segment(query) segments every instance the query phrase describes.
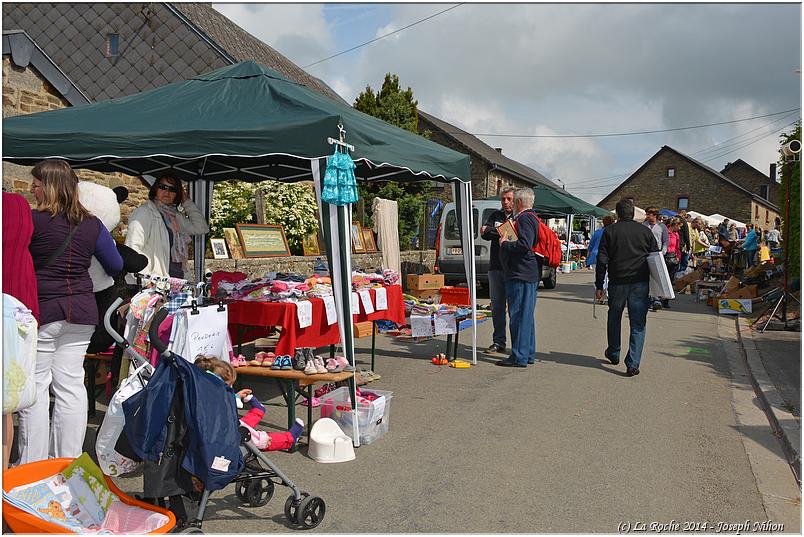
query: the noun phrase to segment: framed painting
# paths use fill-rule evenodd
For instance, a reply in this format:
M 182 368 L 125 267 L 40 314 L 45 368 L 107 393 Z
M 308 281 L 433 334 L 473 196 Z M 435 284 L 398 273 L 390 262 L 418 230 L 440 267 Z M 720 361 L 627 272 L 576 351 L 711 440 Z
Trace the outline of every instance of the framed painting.
M 245 258 L 254 258 L 290 256 L 291 254 L 282 226 L 274 224 L 235 224 Z
M 303 255 L 308 256 L 321 256 L 321 250 L 318 238 L 318 233 L 315 231 L 305 236 L 302 242 Z
M 244 256 L 236 228 L 223 228 L 224 238 L 228 247 L 232 259 L 242 259 Z
M 226 247 L 225 239 L 221 238 L 210 238 L 210 241 L 214 257 L 214 259 L 228 259 L 229 257 Z
M 359 222 L 353 222 L 351 228 L 351 234 L 353 253 L 365 253 L 366 251 L 365 245 L 362 234 L 362 228 Z
M 374 235 L 372 229 L 367 227 L 362 227 L 362 233 L 366 252 L 369 253 L 377 252 L 378 250 L 375 242 Z

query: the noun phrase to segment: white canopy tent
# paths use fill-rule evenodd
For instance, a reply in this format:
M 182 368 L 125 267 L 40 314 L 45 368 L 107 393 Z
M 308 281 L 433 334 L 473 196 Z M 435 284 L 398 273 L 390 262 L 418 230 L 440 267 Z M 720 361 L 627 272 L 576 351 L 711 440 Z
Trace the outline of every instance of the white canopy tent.
M 728 218 L 730 221 L 730 223 L 734 223 L 738 229 L 744 229 L 748 226 L 744 223 L 718 213 L 715 213 L 706 217 L 711 223 L 711 225 L 718 225 Z

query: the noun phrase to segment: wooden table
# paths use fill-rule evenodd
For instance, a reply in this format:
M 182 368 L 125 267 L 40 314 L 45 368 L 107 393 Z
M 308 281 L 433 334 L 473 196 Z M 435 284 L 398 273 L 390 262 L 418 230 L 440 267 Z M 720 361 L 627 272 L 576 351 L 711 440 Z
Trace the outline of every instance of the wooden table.
M 312 424 L 312 403 L 313 397 L 312 388 L 315 384 L 319 384 L 349 380 L 350 388 L 354 388 L 354 372 L 344 372 L 308 375 L 298 370 L 277 370 L 261 366 L 244 366 L 236 368 L 238 379 L 243 375 L 272 378 L 277 381 L 287 405 L 288 411 L 288 430 L 296 419 L 295 407 L 296 401 L 296 393 L 306 397 L 308 401 L 306 430 L 309 438 L 309 429 Z M 306 388 L 306 392 L 302 389 Z

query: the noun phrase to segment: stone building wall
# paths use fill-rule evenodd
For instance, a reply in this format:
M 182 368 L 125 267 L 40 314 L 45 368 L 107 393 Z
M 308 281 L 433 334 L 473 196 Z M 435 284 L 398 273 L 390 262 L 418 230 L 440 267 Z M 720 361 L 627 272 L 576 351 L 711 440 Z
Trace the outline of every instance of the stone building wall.
M 632 197 L 636 206 L 643 208 L 653 205 L 677 211 L 679 196 L 689 197 L 688 209 L 704 214 L 720 213 L 743 222 L 750 222 L 752 215 L 752 199 L 748 194 L 732 186 L 684 158 L 671 151 L 661 152 L 623 185 L 607 196 L 598 206 L 613 211 L 617 201 L 623 198 Z M 675 177 L 671 178 L 667 177 L 668 168 L 675 168 Z
M 764 230 L 768 230 L 773 228 L 775 224 L 775 219 L 780 216 L 779 213 L 762 204 L 752 201 L 751 204 L 751 219 L 745 222 L 749 222 L 754 224 Z
M 779 184 L 771 180 L 768 176 L 741 160 L 739 160 L 734 163 L 728 163 L 721 173 L 736 183 L 755 194 L 762 196 L 762 186 L 768 186 L 768 195 L 767 199 L 774 205 L 778 203 L 778 192 Z
M 63 108 L 70 105 L 46 79 L 31 65 L 25 68 L 21 68 L 13 64 L 9 55 L 4 55 L 2 70 L 3 96 L 2 103 L 3 118 Z M 86 170 L 75 170 L 80 180 L 95 182 L 112 188 L 122 185 L 129 189 L 129 198 L 121 207 L 121 221 L 125 223 L 129 214 L 147 198 L 147 190 L 137 178 L 118 173 L 103 173 Z M 33 196 L 29 193 L 31 182 L 30 167 L 2 162 L 3 187 L 23 195 L 33 204 Z

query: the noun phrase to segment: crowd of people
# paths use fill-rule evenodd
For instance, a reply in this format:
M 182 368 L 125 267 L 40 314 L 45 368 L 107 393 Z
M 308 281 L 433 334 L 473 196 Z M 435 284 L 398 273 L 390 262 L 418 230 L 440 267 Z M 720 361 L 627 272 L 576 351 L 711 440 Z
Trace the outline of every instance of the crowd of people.
M 64 160 L 50 159 L 33 166 L 31 190 L 35 203 L 33 211 L 24 196 L 3 191 L 3 292 L 19 300 L 36 319 L 37 341 L 35 376 L 35 402 L 27 407 L 4 408 L 4 468 L 8 467 L 13 436 L 12 411 L 18 413 L 19 431 L 17 442 L 20 464 L 56 457 L 77 458 L 82 452 L 87 423 L 88 398 L 84 383 L 84 356 L 104 311 L 99 311 L 96 294 L 99 277 L 115 278 L 126 272 L 145 271 L 153 275 L 183 277 L 186 267 L 191 236 L 208 232 L 208 225 L 193 202 L 188 199 L 179 179 L 169 176 L 159 177 L 151 186 L 148 200 L 130 216 L 126 246 L 116 244 L 109 228 L 82 203 L 78 177 Z M 90 267 L 94 263 L 100 266 L 100 275 L 92 274 Z M 4 392 L 8 389 L 9 376 L 4 374 Z M 51 393 L 55 401 L 50 412 Z

